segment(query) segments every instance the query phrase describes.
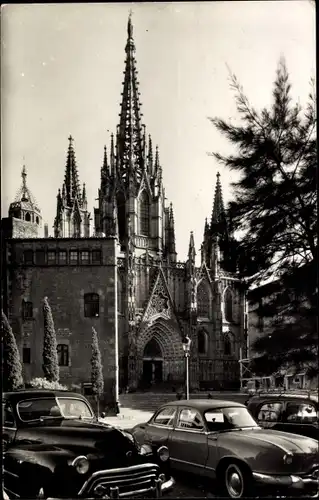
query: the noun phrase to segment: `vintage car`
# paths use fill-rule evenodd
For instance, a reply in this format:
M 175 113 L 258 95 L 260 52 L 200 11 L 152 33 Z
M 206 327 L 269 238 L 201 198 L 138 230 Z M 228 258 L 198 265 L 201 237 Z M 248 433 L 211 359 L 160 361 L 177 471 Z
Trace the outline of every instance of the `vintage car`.
M 261 427 L 288 432 L 313 438 L 319 440 L 319 411 L 318 392 L 310 392 L 304 391 L 288 392 L 272 392 L 260 393 L 250 398 L 246 403 L 248 409 Z
M 283 432 L 261 429 L 243 404 L 228 401 L 199 399 L 170 402 L 158 409 L 147 423 L 135 426 L 131 431 L 139 443 L 148 446 L 167 446 L 169 450 L 171 467 L 176 470 L 199 475 L 209 480 L 216 479 L 219 492 L 223 495 L 234 498 L 253 495 L 261 486 L 263 494 L 268 490 L 271 495 L 276 491 L 287 494 L 294 492 L 302 494 L 316 495 L 318 490 L 319 468 L 318 441 L 308 438 Z
M 2 436 L 4 448 L 4 488 L 10 499 L 19 498 L 92 498 L 151 497 L 157 497 L 172 489 L 174 482 L 169 473 L 169 455 L 166 447 L 153 448 L 154 453 L 150 454 L 149 447 L 139 446 L 131 434 L 109 425 L 99 422 L 86 398 L 80 394 L 63 391 L 33 390 L 24 390 L 3 394 L 3 429 Z

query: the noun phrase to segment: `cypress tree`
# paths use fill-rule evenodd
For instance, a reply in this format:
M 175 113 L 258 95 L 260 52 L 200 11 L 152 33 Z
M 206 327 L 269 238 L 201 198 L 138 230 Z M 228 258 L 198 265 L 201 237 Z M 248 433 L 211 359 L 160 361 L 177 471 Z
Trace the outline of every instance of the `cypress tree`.
M 43 364 L 42 366 L 45 378 L 51 382 L 59 382 L 59 370 L 57 350 L 57 345 L 56 336 L 53 318 L 51 309 L 47 297 L 45 297 L 43 303 L 44 330 L 43 349 Z
M 14 334 L 6 316 L 2 310 L 2 332 L 3 354 L 3 387 L 4 391 L 13 391 L 23 386 L 22 367 L 19 353 Z
M 99 400 L 103 393 L 104 387 L 103 370 L 99 345 L 97 331 L 92 326 L 92 346 L 91 367 L 91 373 L 92 391 L 96 398 L 97 402 L 97 412 L 99 416 Z
M 264 305 L 260 309 L 260 315 L 271 320 L 271 332 L 257 340 L 253 347 L 255 351 L 255 368 L 262 374 L 268 374 L 291 365 L 297 368 L 307 365 L 310 371 L 318 355 L 316 315 L 317 299 L 317 205 L 316 178 L 317 159 L 316 134 L 316 98 L 313 84 L 304 109 L 292 101 L 290 80 L 285 62 L 282 58 L 279 63 L 272 93 L 273 98 L 270 106 L 259 111 L 252 107 L 235 75 L 231 75 L 231 87 L 235 91 L 237 111 L 241 121 L 236 124 L 215 117 L 210 121 L 229 141 L 234 148 L 233 154 L 227 155 L 212 153 L 216 160 L 229 169 L 238 173 L 238 181 L 231 183 L 234 190 L 234 200 L 228 205 L 227 216 L 238 236 L 236 248 L 239 271 L 253 289 L 250 293 L 251 300 Z M 275 293 L 270 296 L 261 296 L 269 287 L 258 287 L 267 280 L 276 280 Z

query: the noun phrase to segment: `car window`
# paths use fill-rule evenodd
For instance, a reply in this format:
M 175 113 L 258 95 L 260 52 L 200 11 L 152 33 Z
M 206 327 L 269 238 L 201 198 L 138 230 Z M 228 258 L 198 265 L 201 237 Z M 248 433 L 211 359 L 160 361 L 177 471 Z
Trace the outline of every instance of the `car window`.
M 286 408 L 285 418 L 286 422 L 290 423 L 294 422 L 301 423 L 311 423 L 318 422 L 318 417 L 315 406 L 311 404 L 306 403 L 292 402 L 288 402 Z
M 168 426 L 172 426 L 176 412 L 176 408 L 174 407 L 169 406 L 161 410 L 160 411 L 155 417 L 153 421 L 154 424 Z
M 274 424 L 281 420 L 282 413 L 283 409 L 284 406 L 282 402 L 266 402 L 260 407 L 258 412 L 257 419 L 260 423 L 265 423 Z
M 93 418 L 94 416 L 91 410 L 85 401 L 79 399 L 75 399 L 62 397 L 58 397 L 57 400 L 62 413 L 64 417 L 69 418 Z
M 205 429 L 204 424 L 202 418 L 200 414 L 197 410 L 188 408 L 186 408 L 181 410 L 179 416 L 176 428 L 188 429 L 202 431 Z
M 3 403 L 2 406 L 2 418 L 3 426 L 6 427 L 16 427 L 15 419 L 11 405 L 8 403 Z
M 208 430 L 211 432 L 244 428 L 258 427 L 256 422 L 246 407 L 226 407 L 222 409 L 210 409 L 205 412 L 205 419 L 207 423 Z
M 60 409 L 55 398 L 40 398 L 38 399 L 32 399 L 20 401 L 17 406 L 17 411 L 19 416 L 22 421 L 26 422 L 39 419 L 42 417 L 57 417 L 61 418 L 62 416 Z

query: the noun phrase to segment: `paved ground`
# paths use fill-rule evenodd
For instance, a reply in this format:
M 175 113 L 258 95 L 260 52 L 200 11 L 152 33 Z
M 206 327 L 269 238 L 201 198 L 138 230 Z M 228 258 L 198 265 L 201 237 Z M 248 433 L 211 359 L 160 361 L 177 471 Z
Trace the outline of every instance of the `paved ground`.
M 147 422 L 152 416 L 153 412 L 149 412 L 141 410 L 125 408 L 120 408 L 120 414 L 116 416 L 103 418 L 105 419 L 100 418 L 101 421 L 123 429 L 131 428 L 137 424 Z

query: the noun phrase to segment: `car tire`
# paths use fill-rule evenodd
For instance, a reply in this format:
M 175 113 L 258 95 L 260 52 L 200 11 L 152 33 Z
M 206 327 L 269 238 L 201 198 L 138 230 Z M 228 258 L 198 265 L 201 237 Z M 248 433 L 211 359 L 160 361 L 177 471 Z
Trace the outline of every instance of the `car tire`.
M 238 498 L 247 497 L 251 496 L 251 483 L 252 479 L 249 470 L 246 466 L 233 462 L 227 464 L 223 469 L 223 481 L 222 485 L 224 494 L 229 498 Z

